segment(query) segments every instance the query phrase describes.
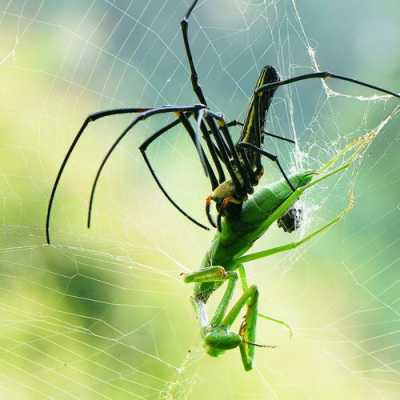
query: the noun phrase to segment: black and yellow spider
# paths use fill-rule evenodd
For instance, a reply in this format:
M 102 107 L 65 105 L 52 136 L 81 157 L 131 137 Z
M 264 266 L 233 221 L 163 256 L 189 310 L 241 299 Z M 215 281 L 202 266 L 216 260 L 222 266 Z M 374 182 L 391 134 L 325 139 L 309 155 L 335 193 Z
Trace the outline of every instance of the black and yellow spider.
M 95 178 L 91 192 L 88 215 L 88 227 L 90 226 L 92 209 L 94 196 L 99 177 L 108 159 L 118 144 L 138 123 L 158 114 L 175 114 L 176 118 L 147 139 L 139 148 L 150 171 L 160 189 L 177 210 L 194 223 L 205 229 L 210 229 L 196 220 L 180 207 L 167 192 L 158 178 L 146 154 L 147 147 L 156 139 L 177 125 L 182 126 L 193 142 L 210 183 L 212 192 L 206 201 L 206 213 L 211 224 L 216 227 L 210 215 L 210 203 L 215 200 L 219 216 L 217 225 L 220 226 L 221 216 L 227 213 L 240 211 L 241 206 L 258 183 L 264 171 L 261 160 L 262 155 L 275 162 L 290 188 L 294 191 L 294 187 L 285 173 L 277 156 L 263 149 L 263 137 L 267 135 L 290 142 L 294 141 L 265 131 L 266 114 L 271 104 L 274 94 L 278 87 L 309 79 L 319 78 L 323 79 L 334 78 L 371 88 L 399 98 L 398 94 L 357 80 L 327 72 L 318 72 L 307 74 L 284 80 L 280 80 L 277 70 L 271 66 L 265 66 L 259 76 L 248 109 L 247 116 L 244 123 L 236 121 L 226 122 L 223 115 L 210 110 L 205 96 L 199 82 L 189 42 L 188 31 L 188 23 L 190 16 L 199 1 L 194 0 L 181 23 L 184 45 L 189 65 L 193 91 L 200 103 L 188 106 L 167 105 L 159 107 L 121 108 L 96 112 L 87 117 L 73 141 L 67 152 L 56 177 L 49 200 L 46 222 L 46 240 L 50 244 L 50 221 L 52 208 L 56 192 L 60 179 L 71 154 L 89 123 L 108 116 L 124 114 L 138 114 L 112 145 L 101 163 Z M 297 212 L 290 211 L 277 222 L 286 230 L 291 231 L 296 228 Z M 234 144 L 229 129 L 234 126 L 242 126 L 240 139 Z M 193 119 L 200 129 L 195 129 L 192 124 Z

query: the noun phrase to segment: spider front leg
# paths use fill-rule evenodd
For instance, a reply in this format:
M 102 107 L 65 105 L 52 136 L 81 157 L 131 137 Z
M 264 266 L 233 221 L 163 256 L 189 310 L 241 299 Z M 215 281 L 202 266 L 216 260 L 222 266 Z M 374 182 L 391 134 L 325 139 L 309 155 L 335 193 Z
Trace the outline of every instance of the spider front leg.
M 331 73 L 327 71 L 317 72 L 302 75 L 284 80 L 270 83 L 261 86 L 254 92 L 257 94 L 267 90 L 281 86 L 289 85 L 289 84 L 305 80 L 314 79 L 335 79 L 344 81 L 352 83 L 361 86 L 376 90 L 379 92 L 398 98 L 400 98 L 400 94 L 375 85 L 372 85 L 368 83 L 348 77 Z
M 182 21 L 181 22 L 181 27 L 184 43 L 185 51 L 188 59 L 191 75 L 192 87 L 197 97 L 201 103 L 207 105 L 207 103 L 201 87 L 198 82 L 198 76 L 194 62 L 189 42 L 188 31 L 188 21 L 191 14 L 193 10 L 196 6 L 199 0 L 194 0 Z
M 260 154 L 265 156 L 276 163 L 282 175 L 293 192 L 295 192 L 295 190 L 292 184 L 286 174 L 282 166 L 281 165 L 277 156 L 270 153 L 250 143 L 242 142 L 237 145 L 240 147 L 248 148 Z
M 272 133 L 265 130 L 263 130 L 262 133 L 264 135 L 272 137 L 280 140 L 285 141 L 289 143 L 295 144 L 296 143 L 295 140 Z M 238 126 L 243 127 L 244 125 L 244 123 L 236 120 L 233 120 L 225 124 L 228 129 L 230 127 L 234 127 Z
M 48 205 L 45 228 L 46 238 L 47 243 L 50 244 L 50 223 L 52 208 L 58 186 L 63 173 L 66 166 L 72 153 L 89 124 L 103 118 L 110 116 L 128 114 L 133 114 L 142 113 L 150 110 L 151 108 L 122 108 L 112 109 L 96 112 L 87 116 L 73 140 L 62 162 L 54 182 L 51 192 Z
M 95 194 L 98 182 L 102 172 L 108 160 L 118 145 L 137 124 L 157 114 L 176 113 L 187 113 L 185 112 L 195 113 L 206 107 L 203 105 L 195 105 L 193 106 L 164 106 L 152 109 L 142 113 L 131 122 L 117 138 L 109 149 L 99 166 L 91 190 L 88 211 L 87 225 L 89 229 L 91 225 L 91 218 Z M 160 134 L 164 133 L 170 129 L 173 125 L 168 125 L 155 134 L 156 136 Z M 208 230 L 209 229 L 191 218 L 190 219 L 198 225 Z M 182 212 L 181 208 L 175 207 L 180 211 Z M 175 122 L 171 123 L 175 125 Z M 184 212 L 185 216 L 187 216 Z
M 53 185 L 50 196 L 47 210 L 45 230 L 47 243 L 50 244 L 50 222 L 53 204 L 58 186 L 63 173 L 71 155 L 83 134 L 90 123 L 109 116 L 125 114 L 139 114 L 137 118 L 127 127 L 114 143 L 103 160 L 97 174 L 92 188 L 89 205 L 88 218 L 88 228 L 90 226 L 92 206 L 97 182 L 104 166 L 106 162 L 115 148 L 119 143 L 137 123 L 142 121 L 153 115 L 165 113 L 186 113 L 189 115 L 205 108 L 205 104 L 185 107 L 177 106 L 165 106 L 154 108 L 123 108 L 113 109 L 97 112 L 90 115 L 84 121 L 69 148 L 62 162 Z M 157 134 L 162 134 L 181 122 L 178 120 L 162 128 Z M 194 222 L 205 229 L 209 229 L 191 218 L 190 218 Z

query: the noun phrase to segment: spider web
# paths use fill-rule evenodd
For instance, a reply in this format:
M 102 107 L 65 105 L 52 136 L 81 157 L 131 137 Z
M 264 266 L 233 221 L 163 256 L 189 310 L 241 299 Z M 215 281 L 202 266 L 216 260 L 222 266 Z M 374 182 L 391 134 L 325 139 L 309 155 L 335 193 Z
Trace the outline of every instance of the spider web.
M 137 149 L 142 141 L 169 119 L 165 115 L 144 123 L 119 146 L 101 179 L 95 204 L 93 228 L 85 230 L 86 207 L 94 174 L 105 152 L 130 119 L 126 117 L 109 118 L 90 127 L 70 162 L 59 188 L 52 223 L 53 246 L 44 245 L 44 219 L 51 185 L 64 154 L 84 118 L 93 111 L 115 107 L 197 103 L 192 93 L 179 25 L 190 2 L 171 0 L 102 0 L 55 2 L 48 0 L 4 0 L 0 6 L 0 89 L 2 98 L 1 195 L 1 344 L 0 393 L 6 399 L 215 399 L 308 399 L 313 398 L 396 399 L 400 391 L 400 318 L 398 233 L 400 226 L 398 155 L 400 149 L 396 101 L 363 88 L 341 82 L 314 80 L 278 89 L 268 120 L 268 130 L 296 139 L 296 147 L 269 138 L 266 143 L 270 152 L 277 153 L 288 171 L 319 167 L 348 143 L 372 131 L 377 136 L 365 154 L 349 171 L 317 187 L 303 198 L 305 219 L 302 231 L 289 236 L 275 228 L 255 246 L 259 250 L 298 238 L 332 218 L 346 206 L 348 192 L 355 192 L 355 207 L 338 226 L 303 249 L 248 265 L 249 281 L 260 287 L 260 311 L 289 322 L 294 331 L 293 340 L 280 328 L 260 320 L 257 330 L 258 343 L 279 345 L 274 351 L 257 349 L 255 371 L 244 373 L 237 350 L 215 360 L 204 354 L 190 301 L 191 287 L 182 283 L 181 272 L 195 271 L 213 235 L 199 230 L 173 210 L 156 188 Z M 211 108 L 231 119 L 244 119 L 251 91 L 263 64 L 275 65 L 283 78 L 325 69 L 390 88 L 398 88 L 396 57 L 399 33 L 396 2 L 390 1 L 362 8 L 350 2 L 299 2 L 295 0 L 202 0 L 190 21 L 190 39 L 200 78 Z M 198 219 L 204 220 L 203 200 L 210 190 L 189 140 L 176 129 L 151 145 L 149 154 L 163 181 L 175 198 Z M 266 184 L 280 177 L 273 164 L 266 163 Z

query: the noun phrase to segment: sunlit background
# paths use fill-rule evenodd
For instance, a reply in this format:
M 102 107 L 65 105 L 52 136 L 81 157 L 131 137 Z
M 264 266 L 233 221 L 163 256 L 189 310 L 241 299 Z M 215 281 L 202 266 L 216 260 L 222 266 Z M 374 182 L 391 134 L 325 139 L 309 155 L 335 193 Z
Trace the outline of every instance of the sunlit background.
M 210 358 L 203 351 L 196 319 L 190 303 L 192 287 L 183 283 L 180 274 L 197 269 L 214 233 L 202 231 L 175 211 L 158 190 L 137 147 L 171 117 L 156 117 L 138 126 L 118 147 L 101 176 L 95 200 L 92 229 L 85 229 L 89 193 L 97 168 L 109 147 L 132 117 L 113 117 L 91 124 L 69 162 L 57 193 L 51 222 L 52 246 L 45 245 L 44 223 L 49 196 L 58 168 L 72 140 L 87 115 L 98 110 L 125 106 L 136 107 L 169 104 L 190 105 L 198 102 L 191 89 L 179 22 L 189 6 L 189 0 L 0 0 L 0 283 L 0 398 L 9 399 L 398 399 L 400 394 L 400 281 L 399 118 L 391 117 L 365 155 L 350 171 L 314 189 L 304 198 L 304 229 L 290 236 L 275 228 L 257 243 L 258 250 L 296 239 L 335 216 L 346 204 L 349 190 L 355 192 L 355 208 L 339 225 L 301 250 L 247 265 L 250 282 L 260 286 L 260 311 L 290 323 L 295 333 L 292 339 L 283 328 L 260 320 L 256 342 L 276 346 L 275 350 L 257 348 L 254 371 L 244 372 L 237 349 L 218 359 Z M 320 69 L 350 76 L 400 92 L 400 8 L 397 0 L 372 1 L 202 0 L 190 21 L 190 38 L 199 73 L 210 107 L 230 119 L 243 119 L 251 92 L 263 64 L 274 64 L 284 78 Z M 268 150 L 279 155 L 287 171 L 319 167 L 350 141 L 378 127 L 397 106 L 396 100 L 374 96 L 374 91 L 341 82 L 315 80 L 278 90 L 267 124 L 270 131 L 296 139 L 297 146 L 267 139 Z M 150 146 L 149 155 L 171 195 L 196 218 L 205 221 L 204 200 L 210 189 L 189 139 L 178 128 Z M 265 160 L 265 184 L 281 177 L 273 164 Z M 209 303 L 211 311 L 220 295 L 219 291 Z

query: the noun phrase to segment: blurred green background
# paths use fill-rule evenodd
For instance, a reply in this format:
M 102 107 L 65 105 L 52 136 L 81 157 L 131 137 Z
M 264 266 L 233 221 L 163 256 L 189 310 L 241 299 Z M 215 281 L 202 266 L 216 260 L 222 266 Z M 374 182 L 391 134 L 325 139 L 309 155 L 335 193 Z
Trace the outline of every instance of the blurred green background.
M 0 324 L 0 398 L 12 399 L 398 399 L 400 394 L 399 193 L 399 119 L 392 119 L 371 146 L 365 157 L 349 173 L 314 190 L 304 200 L 306 218 L 304 230 L 289 237 L 275 228 L 256 245 L 260 249 L 294 239 L 327 220 L 345 206 L 348 190 L 355 190 L 356 208 L 335 228 L 303 250 L 248 265 L 249 280 L 258 284 L 261 292 L 260 310 L 290 323 L 295 331 L 292 339 L 280 328 L 260 320 L 257 342 L 279 346 L 274 350 L 257 349 L 255 370 L 244 373 L 237 350 L 214 360 L 203 353 L 196 320 L 189 301 L 192 288 L 181 281 L 180 272 L 195 271 L 212 238 L 175 212 L 155 186 L 138 150 L 139 144 L 169 118 L 158 117 L 145 123 L 120 145 L 107 166 L 99 184 L 91 231 L 85 228 L 88 198 L 95 171 L 111 143 L 130 120 L 128 116 L 111 118 L 91 125 L 69 164 L 58 191 L 51 226 L 53 246 L 45 246 L 44 219 L 52 183 L 63 156 L 84 118 L 91 112 L 112 107 L 196 103 L 191 90 L 178 22 L 189 6 L 187 0 L 92 0 L 88 1 L 6 0 L 0 1 L 0 151 Z M 338 1 L 334 2 L 274 0 L 252 1 L 202 0 L 191 21 L 190 34 L 200 78 L 211 107 L 231 118 L 244 118 L 249 96 L 260 69 L 266 64 L 275 64 L 284 78 L 310 71 L 316 66 L 399 91 L 399 1 Z M 269 149 L 280 156 L 288 170 L 318 167 L 348 142 L 376 127 L 396 106 L 395 100 L 353 97 L 374 95 L 371 91 L 329 80 L 330 93 L 318 80 L 279 90 L 267 122 L 270 130 L 298 139 L 298 148 L 269 140 Z M 189 142 L 178 129 L 151 146 L 150 155 L 166 186 L 193 215 L 204 221 L 203 203 L 210 190 Z M 273 165 L 266 162 L 265 184 L 280 177 Z

